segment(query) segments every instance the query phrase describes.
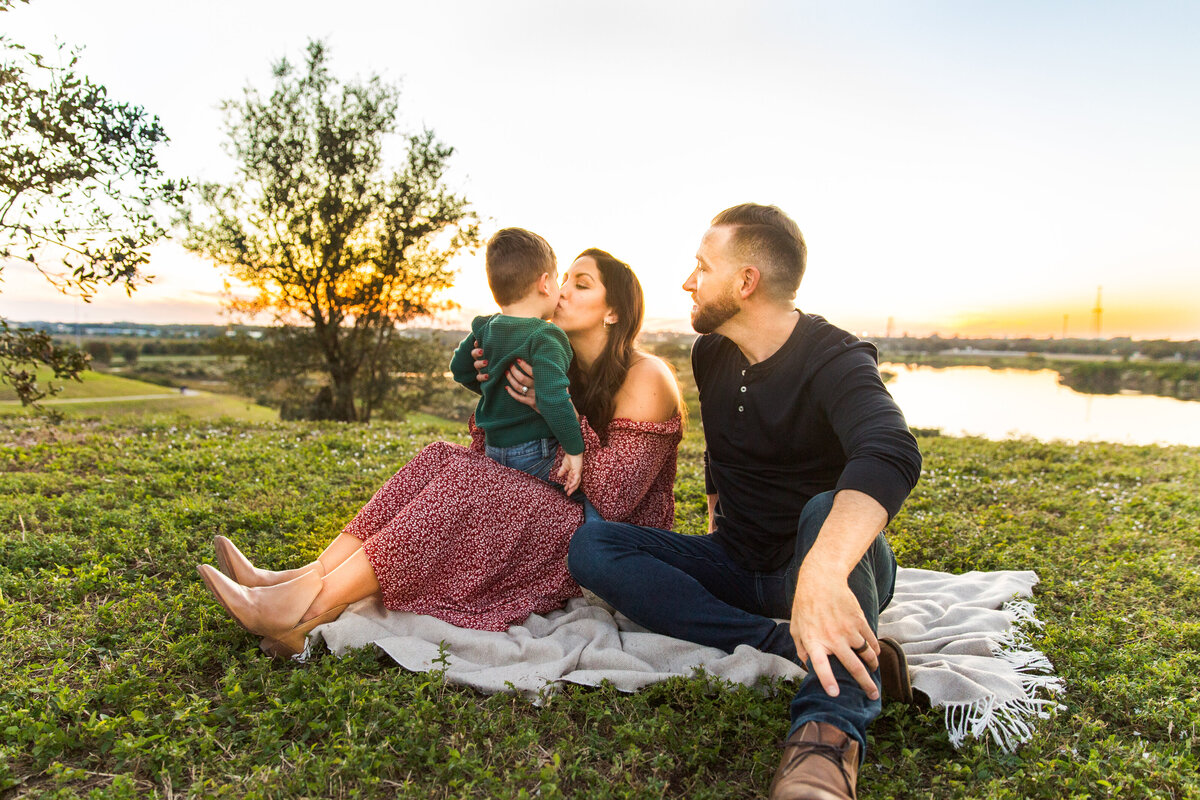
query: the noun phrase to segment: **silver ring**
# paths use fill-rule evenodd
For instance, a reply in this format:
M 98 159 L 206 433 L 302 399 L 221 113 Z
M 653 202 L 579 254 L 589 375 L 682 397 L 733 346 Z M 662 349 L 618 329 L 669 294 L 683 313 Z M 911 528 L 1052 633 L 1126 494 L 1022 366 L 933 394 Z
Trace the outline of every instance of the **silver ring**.
M 522 385 L 521 387 L 521 391 L 523 395 L 528 393 L 528 386 Z

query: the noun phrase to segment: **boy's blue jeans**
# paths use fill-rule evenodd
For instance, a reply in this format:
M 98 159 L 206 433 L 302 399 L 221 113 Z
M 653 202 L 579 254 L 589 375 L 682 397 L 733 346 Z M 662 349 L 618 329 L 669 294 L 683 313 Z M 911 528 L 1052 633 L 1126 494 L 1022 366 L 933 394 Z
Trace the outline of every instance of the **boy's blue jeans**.
M 835 492 L 825 492 L 809 500 L 800 517 L 793 559 L 774 572 L 758 572 L 739 567 L 710 535 L 693 536 L 623 523 L 586 520 L 569 543 L 568 568 L 576 580 L 644 628 L 730 652 L 743 643 L 800 663 L 787 623 L 776 620 L 790 618 L 797 573 L 831 509 Z M 829 659 L 840 688 L 838 698 L 826 695 L 809 663 L 804 665 L 808 672 L 791 704 L 792 732 L 808 721 L 829 722 L 857 739 L 865 755 L 867 725 L 880 713 L 881 701 L 870 699 L 837 658 Z M 881 532 L 847 580 L 873 631 L 877 629 L 879 612 L 891 601 L 897 564 L 885 537 Z M 877 670 L 873 675 L 877 688 L 881 684 Z
M 495 447 L 485 444 L 485 455 L 502 465 L 525 472 L 546 482 L 550 482 L 550 470 L 555 459 L 558 443 L 554 438 L 537 439 L 507 447 Z

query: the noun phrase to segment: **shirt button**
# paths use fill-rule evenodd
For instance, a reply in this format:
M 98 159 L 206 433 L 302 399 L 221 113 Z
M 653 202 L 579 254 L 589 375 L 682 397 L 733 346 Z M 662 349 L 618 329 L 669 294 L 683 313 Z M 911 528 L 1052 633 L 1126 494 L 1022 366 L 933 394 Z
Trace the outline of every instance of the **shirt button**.
M 747 391 L 746 386 L 741 386 L 740 389 L 740 391 L 744 393 L 745 392 Z
M 742 371 L 741 369 L 741 374 L 743 377 L 746 373 L 746 370 L 744 369 Z
M 741 412 L 743 411 L 743 406 L 738 406 L 738 411 Z

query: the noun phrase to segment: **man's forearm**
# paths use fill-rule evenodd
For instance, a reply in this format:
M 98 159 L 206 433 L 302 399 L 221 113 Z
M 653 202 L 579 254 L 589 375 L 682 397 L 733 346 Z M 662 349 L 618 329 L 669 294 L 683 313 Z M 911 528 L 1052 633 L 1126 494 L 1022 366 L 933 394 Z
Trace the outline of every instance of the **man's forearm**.
M 878 698 L 878 692 L 870 673 L 878 667 L 878 641 L 848 583 L 849 576 L 888 520 L 886 509 L 870 496 L 856 490 L 844 489 L 836 494 L 832 508 L 799 570 L 792 608 L 790 631 L 801 659 L 809 659 L 822 687 L 829 696 L 838 696 L 840 690 L 830 664 L 832 659 L 840 662 L 871 699 Z
M 871 496 L 857 490 L 843 489 L 836 494 L 831 511 L 823 524 L 816 540 L 801 566 L 801 574 L 830 577 L 835 576 L 844 581 L 859 562 L 888 520 L 887 510 Z
M 714 493 L 707 495 L 708 507 L 708 532 L 711 533 L 715 532 L 716 527 L 715 522 L 715 509 L 719 499 L 718 495 Z

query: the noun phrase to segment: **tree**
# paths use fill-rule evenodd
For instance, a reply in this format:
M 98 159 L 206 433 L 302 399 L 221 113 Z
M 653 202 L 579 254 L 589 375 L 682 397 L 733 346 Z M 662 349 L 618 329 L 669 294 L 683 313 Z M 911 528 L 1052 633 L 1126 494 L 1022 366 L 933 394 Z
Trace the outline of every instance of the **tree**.
M 249 301 L 227 300 L 232 312 L 271 313 L 281 329 L 265 346 L 251 348 L 248 358 L 276 362 L 248 366 L 264 373 L 262 387 L 274 380 L 274 394 L 286 394 L 313 419 L 366 420 L 379 404 L 377 375 L 396 349 L 390 346 L 399 324 L 438 309 L 437 292 L 452 285 L 451 257 L 478 244 L 478 223 L 465 198 L 450 193 L 442 179 L 452 148 L 438 142 L 430 130 L 406 137 L 405 159 L 399 170 L 384 170 L 383 145 L 395 132 L 399 90 L 374 75 L 365 81 L 341 82 L 330 74 L 324 44 L 311 41 L 303 71 L 283 59 L 274 66 L 275 87 L 268 98 L 249 87 L 240 101 L 226 101 L 227 149 L 237 163 L 236 179 L 227 185 L 202 184 L 200 207 L 189 214 L 187 247 L 209 258 L 257 292 Z M 280 363 L 290 363 L 291 375 L 278 376 Z M 298 392 L 314 399 L 297 404 Z M 314 386 L 308 375 L 323 376 Z
M 138 269 L 149 261 L 148 247 L 167 233 L 157 214 L 161 207 L 182 204 L 184 183 L 165 179 L 154 151 L 169 140 L 157 118 L 148 115 L 141 107 L 108 98 L 106 88 L 77 73 L 78 52 L 59 49 L 58 64 L 5 37 L 0 37 L 0 279 L 5 265 L 15 261 L 33 265 L 59 290 L 89 300 L 100 285 L 122 285 L 130 293 L 143 278 Z M 59 387 L 38 385 L 36 370 L 40 364 L 51 368 L 55 379 L 77 379 L 87 365 L 86 357 L 71 347 L 55 343 L 48 335 L 27 329 L 14 329 L 0 318 L 0 381 L 11 384 L 24 404 L 34 403 Z M 10 11 L 14 0 L 0 0 L 0 13 Z
M 123 359 L 126 365 L 132 367 L 136 365 L 140 355 L 140 348 L 138 344 L 134 342 L 125 342 L 116 349 Z
M 91 340 L 85 346 L 85 350 L 89 357 L 89 361 L 108 365 L 113 361 L 114 352 L 113 348 L 109 342 L 102 340 Z
M 252 397 L 259 404 L 279 408 L 282 419 L 327 419 L 334 398 L 329 385 L 315 387 L 301 376 L 324 370 L 324 358 L 311 326 L 279 326 L 271 328 L 260 341 L 241 335 L 222 340 L 217 345 L 218 354 L 227 359 L 236 359 L 239 365 L 228 373 L 228 379 L 240 392 Z M 452 350 L 433 341 L 405 336 L 394 326 L 379 342 L 379 349 L 366 361 L 356 394 L 360 419 L 368 419 L 377 415 L 386 419 L 401 419 L 409 411 L 428 404 L 437 392 L 450 382 L 444 376 Z

